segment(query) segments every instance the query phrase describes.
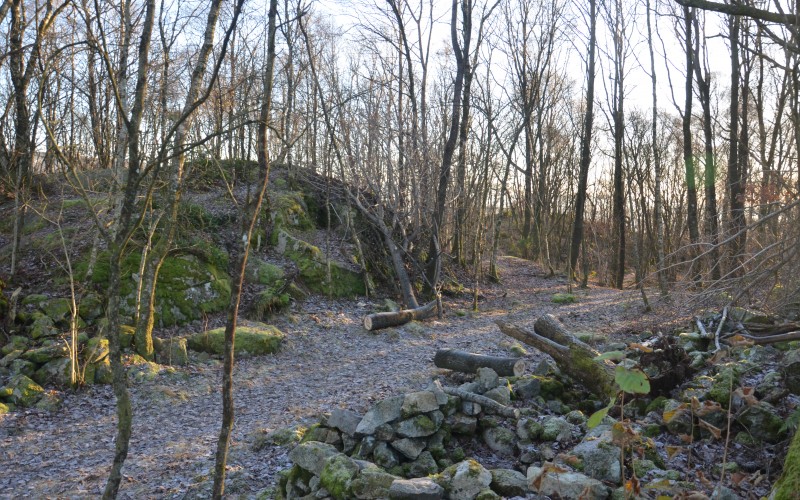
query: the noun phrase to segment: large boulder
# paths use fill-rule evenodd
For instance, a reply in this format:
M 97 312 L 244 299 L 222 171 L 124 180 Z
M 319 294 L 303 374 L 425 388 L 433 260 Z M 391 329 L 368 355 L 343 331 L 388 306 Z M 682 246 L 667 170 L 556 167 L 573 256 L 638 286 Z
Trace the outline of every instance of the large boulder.
M 226 257 L 222 251 L 213 247 L 189 254 L 168 256 L 160 268 L 158 281 L 155 292 L 155 320 L 157 325 L 164 327 L 183 324 L 202 318 L 206 314 L 218 312 L 224 310 L 229 302 L 231 290 L 230 278 L 226 272 Z M 130 277 L 121 282 L 119 291 L 121 295 L 120 314 L 127 323 L 135 317 L 137 298 L 138 273 L 141 257 L 141 253 L 133 252 L 126 256 L 121 264 L 122 276 Z M 109 252 L 102 252 L 98 257 L 91 279 L 96 285 L 105 285 L 109 280 Z M 85 272 L 88 262 L 81 262 L 77 267 L 78 273 Z
M 23 359 L 38 364 L 44 364 L 54 359 L 67 357 L 69 354 L 69 348 L 62 342 L 54 342 L 42 346 L 38 348 L 26 351 L 22 356 Z
M 253 323 L 254 326 L 237 326 L 234 344 L 234 353 L 239 354 L 263 355 L 277 352 L 285 336 L 280 330 L 273 326 L 259 323 Z M 215 354 L 223 354 L 225 342 L 225 328 L 218 328 L 210 331 L 196 334 L 188 338 L 188 347 L 193 350 Z
M 424 414 L 420 414 L 411 418 L 401 421 L 395 426 L 395 430 L 399 436 L 413 438 L 430 436 L 440 429 L 441 419 L 438 425 L 436 420 Z
M 68 358 L 57 358 L 46 363 L 34 373 L 32 379 L 42 385 L 48 384 L 53 384 L 57 386 L 64 387 L 71 385 L 71 360 Z
M 291 235 L 282 229 L 277 229 L 274 234 L 273 239 L 277 252 L 287 257 L 297 265 L 299 272 L 299 276 L 303 282 L 311 291 L 336 297 L 352 297 L 366 295 L 366 285 L 362 273 L 350 269 L 347 265 L 334 261 L 327 261 L 323 252 L 318 248 Z
M 416 414 L 432 412 L 439 409 L 439 405 L 436 394 L 430 391 L 418 391 L 420 392 L 409 393 L 404 396 L 401 412 L 403 418 L 406 418 Z

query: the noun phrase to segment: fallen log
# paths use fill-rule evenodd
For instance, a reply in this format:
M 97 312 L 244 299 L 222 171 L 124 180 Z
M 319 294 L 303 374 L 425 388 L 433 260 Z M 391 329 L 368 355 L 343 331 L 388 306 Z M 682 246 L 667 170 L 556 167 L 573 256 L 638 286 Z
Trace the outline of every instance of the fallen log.
M 499 357 L 476 354 L 458 350 L 448 349 L 438 349 L 432 361 L 437 367 L 465 373 L 476 373 L 477 369 L 483 367 L 493 369 L 499 376 L 520 376 L 524 373 L 526 366 L 525 361 L 520 358 L 515 358 Z
M 757 345 L 766 345 L 775 343 L 786 342 L 800 339 L 800 331 L 794 331 L 781 334 L 766 336 L 756 336 L 740 334 L 740 336 L 751 341 Z
M 573 335 L 554 317 L 550 314 L 539 317 L 534 325 L 534 330 L 507 323 L 501 320 L 495 322 L 504 334 L 530 345 L 551 356 L 555 361 L 562 372 L 579 382 L 593 393 L 604 398 L 608 398 L 616 395 L 616 389 L 614 381 L 614 364 L 608 361 L 594 361 L 599 353 Z
M 402 325 L 410 322 L 413 320 L 420 320 L 428 318 L 436 314 L 439 307 L 438 300 L 434 300 L 418 308 L 398 311 L 393 311 L 376 313 L 365 316 L 363 320 L 364 328 L 369 331 L 373 331 L 385 328 Z
M 487 397 L 457 388 L 442 386 L 437 380 L 436 383 L 440 389 L 446 394 L 459 397 L 463 400 L 479 404 L 485 409 L 505 417 L 515 418 L 519 418 L 520 414 L 520 410 L 507 406 L 503 405 Z

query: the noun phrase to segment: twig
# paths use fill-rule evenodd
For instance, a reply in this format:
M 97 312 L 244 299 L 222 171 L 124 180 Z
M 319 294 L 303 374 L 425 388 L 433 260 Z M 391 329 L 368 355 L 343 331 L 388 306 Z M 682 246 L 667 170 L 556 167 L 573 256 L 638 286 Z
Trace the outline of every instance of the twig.
M 703 338 L 710 338 L 710 336 L 707 331 L 701 320 L 698 318 L 696 318 L 696 323 L 701 334 Z
M 446 394 L 459 397 L 464 400 L 479 404 L 485 408 L 489 409 L 502 416 L 515 418 L 519 418 L 520 414 L 519 410 L 501 404 L 487 397 L 469 392 L 464 390 L 450 387 L 443 387 L 437 380 L 436 383 L 440 386 L 442 391 Z
M 714 353 L 718 352 L 721 348 L 719 340 L 720 334 L 724 324 L 727 318 L 728 310 L 727 305 L 723 310 L 722 317 L 718 326 L 716 330 L 714 338 L 715 344 L 715 348 Z

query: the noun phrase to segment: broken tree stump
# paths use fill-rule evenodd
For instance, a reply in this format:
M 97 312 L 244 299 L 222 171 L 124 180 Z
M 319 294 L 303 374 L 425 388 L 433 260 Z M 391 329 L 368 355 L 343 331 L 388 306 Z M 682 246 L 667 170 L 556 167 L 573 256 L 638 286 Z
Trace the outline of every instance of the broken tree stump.
M 614 365 L 608 361 L 594 361 L 599 353 L 570 333 L 563 324 L 552 315 L 546 314 L 537 319 L 532 330 L 498 320 L 496 324 L 504 334 L 530 345 L 551 356 L 555 361 L 562 372 L 579 382 L 593 393 L 604 398 L 612 397 L 617 393 L 614 381 Z
M 428 318 L 434 315 L 438 309 L 438 301 L 434 300 L 418 308 L 398 311 L 393 311 L 370 314 L 364 317 L 363 322 L 364 328 L 369 331 L 373 331 L 385 328 L 402 325 L 410 322 L 413 320 L 420 320 Z
M 526 366 L 525 361 L 520 358 L 499 357 L 470 353 L 464 351 L 449 349 L 438 349 L 432 361 L 437 367 L 465 373 L 475 374 L 478 369 L 483 367 L 492 369 L 500 376 L 519 376 L 523 374 Z

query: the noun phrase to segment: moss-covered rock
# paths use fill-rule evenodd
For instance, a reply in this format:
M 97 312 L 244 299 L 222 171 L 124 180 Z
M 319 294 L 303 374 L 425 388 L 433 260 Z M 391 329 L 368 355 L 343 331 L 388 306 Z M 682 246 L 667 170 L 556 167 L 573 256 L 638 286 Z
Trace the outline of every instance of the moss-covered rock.
M 71 386 L 71 360 L 68 358 L 57 358 L 46 363 L 33 374 L 33 380 L 42 385 L 51 384 L 62 387 Z
M 27 350 L 22 356 L 23 359 L 38 364 L 44 364 L 54 359 L 67 357 L 69 354 L 69 350 L 65 344 L 61 342 L 56 342 L 47 344 L 35 349 Z
M 358 464 L 352 459 L 343 454 L 337 454 L 327 459 L 320 475 L 320 484 L 326 489 L 332 497 L 338 500 L 343 500 L 350 497 L 351 480 L 355 477 L 359 470 Z
M 161 339 L 154 336 L 153 341 L 156 357 L 158 363 L 176 366 L 184 366 L 189 364 L 188 352 L 187 349 L 188 343 L 185 338 L 173 337 L 166 339 Z
M 6 414 L 10 412 L 11 410 L 9 406 L 1 402 L 0 403 L 0 416 Z
M 21 351 L 25 351 L 30 344 L 30 340 L 23 336 L 16 335 L 12 335 L 8 340 L 8 341 L 0 350 L 3 355 L 7 355 L 14 351 L 20 350 Z
M 376 468 L 372 469 L 369 468 L 362 471 L 351 482 L 351 493 L 355 499 L 372 500 L 387 498 L 389 497 L 389 489 L 394 481 L 400 478 Z
M 775 443 L 785 438 L 786 432 L 783 420 L 776 412 L 774 407 L 768 403 L 764 402 L 760 402 L 747 408 L 737 417 L 737 422 L 748 430 L 752 436 L 758 439 L 772 443 Z
M 297 264 L 300 276 L 303 282 L 311 291 L 336 297 L 351 297 L 364 295 L 366 291 L 364 279 L 360 272 L 352 271 L 345 265 L 334 261 L 326 262 L 323 252 L 318 248 L 289 234 L 283 230 L 277 230 L 273 241 L 279 254 L 283 254 Z M 330 272 L 330 280 L 327 279 Z
M 52 298 L 41 304 L 40 307 L 47 316 L 56 324 L 63 327 L 68 326 L 71 315 L 71 300 L 66 298 Z
M 81 318 L 88 322 L 93 321 L 102 316 L 104 312 L 104 302 L 97 294 L 89 293 L 82 298 L 78 307 L 78 311 Z
M 44 392 L 38 402 L 34 405 L 37 409 L 49 412 L 53 412 L 60 408 L 62 400 L 58 393 L 55 391 L 50 390 Z
M 29 377 L 32 377 L 38 368 L 38 364 L 22 359 L 14 359 L 9 366 L 9 374 L 13 376 L 13 375 L 22 374 Z
M 24 407 L 29 407 L 34 405 L 41 397 L 45 390 L 34 381 L 25 375 L 20 374 L 13 377 L 6 386 L 12 389 L 12 392 L 8 399 L 16 405 Z
M 577 300 L 574 294 L 567 293 L 554 293 L 551 299 L 552 302 L 558 304 L 568 304 L 575 303 Z
M 302 194 L 298 192 L 281 192 L 277 193 L 273 193 L 271 197 L 270 216 L 275 227 L 285 227 L 303 230 L 314 229 L 314 224 L 307 203 Z
M 155 293 L 155 320 L 157 325 L 164 327 L 182 324 L 199 319 L 205 314 L 219 312 L 227 306 L 230 296 L 230 279 L 224 269 L 224 259 L 215 257 L 222 251 L 214 248 L 204 248 L 203 252 L 198 252 L 187 255 L 171 255 L 166 258 L 159 272 L 159 278 Z M 141 255 L 136 252 L 126 255 L 121 264 L 123 276 L 132 277 L 121 282 L 120 289 L 121 298 L 120 313 L 125 321 L 131 321 L 134 316 L 136 301 L 136 282 L 133 277 L 138 275 Z M 107 284 L 109 276 L 109 252 L 104 252 L 99 255 L 91 281 L 99 286 Z M 78 274 L 85 273 L 87 262 L 83 261 L 76 266 Z
M 234 352 L 238 354 L 264 355 L 276 352 L 279 348 L 285 336 L 280 330 L 271 325 L 253 323 L 253 326 L 238 326 L 235 333 Z M 193 350 L 215 354 L 223 354 L 225 341 L 224 337 L 225 331 L 223 327 L 206 332 L 196 334 L 188 338 L 188 347 Z
M 85 363 L 92 364 L 101 361 L 109 355 L 109 342 L 106 338 L 100 337 L 92 337 L 87 343 L 83 351 L 83 358 Z
M 713 384 L 707 394 L 707 398 L 718 403 L 727 408 L 732 391 L 738 387 L 739 378 L 738 375 L 732 366 L 722 366 L 714 378 Z
M 32 319 L 32 323 L 28 327 L 28 331 L 31 338 L 35 340 L 43 338 L 52 337 L 58 335 L 59 331 L 56 327 L 55 323 L 51 317 L 43 313 L 36 311 L 29 317 Z

